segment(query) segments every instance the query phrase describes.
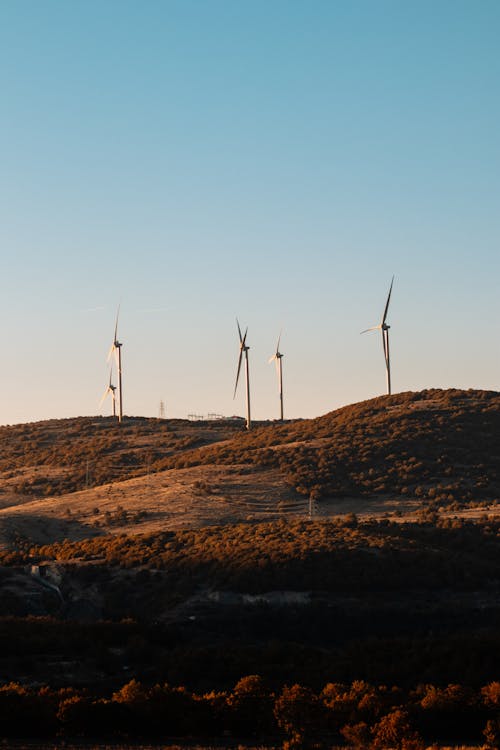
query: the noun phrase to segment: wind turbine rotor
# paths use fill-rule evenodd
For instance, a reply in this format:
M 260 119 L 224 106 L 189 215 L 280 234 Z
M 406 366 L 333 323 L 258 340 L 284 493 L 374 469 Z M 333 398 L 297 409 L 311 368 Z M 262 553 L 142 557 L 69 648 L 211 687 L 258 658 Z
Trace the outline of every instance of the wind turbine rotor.
M 234 399 L 236 395 L 239 379 L 240 374 L 243 355 L 247 348 L 245 343 L 248 330 L 248 326 L 246 329 L 244 335 L 242 335 L 241 328 L 238 319 L 236 318 L 237 325 L 240 344 L 239 353 L 237 372 L 234 391 L 233 398 Z
M 386 302 L 381 323 L 379 325 L 366 329 L 360 333 L 362 334 L 368 332 L 381 329 L 385 363 L 387 374 L 387 387 L 389 395 L 391 394 L 390 356 L 389 349 L 389 332 L 390 326 L 386 323 L 394 280 L 394 274 L 391 280 L 389 291 Z

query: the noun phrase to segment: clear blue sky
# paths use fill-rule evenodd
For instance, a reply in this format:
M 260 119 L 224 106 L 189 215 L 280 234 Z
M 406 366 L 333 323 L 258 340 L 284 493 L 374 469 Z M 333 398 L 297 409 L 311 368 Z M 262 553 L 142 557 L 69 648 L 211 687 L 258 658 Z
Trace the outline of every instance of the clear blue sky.
M 498 388 L 500 381 L 500 210 L 500 5 L 497 1 L 239 0 L 119 0 L 3 0 L 0 4 L 0 240 L 2 271 L 0 278 L 0 423 L 100 413 L 97 405 L 108 378 L 106 361 L 117 305 L 121 301 L 120 338 L 123 342 L 125 413 L 155 417 L 162 398 L 169 416 L 244 413 L 244 393 L 232 398 L 238 350 L 235 316 L 249 329 L 253 406 L 257 419 L 279 415 L 274 368 L 267 364 L 281 326 L 286 416 L 311 416 L 385 392 L 384 361 L 379 333 L 359 335 L 360 330 L 379 322 L 392 273 L 396 275 L 390 314 L 394 391 L 432 387 Z

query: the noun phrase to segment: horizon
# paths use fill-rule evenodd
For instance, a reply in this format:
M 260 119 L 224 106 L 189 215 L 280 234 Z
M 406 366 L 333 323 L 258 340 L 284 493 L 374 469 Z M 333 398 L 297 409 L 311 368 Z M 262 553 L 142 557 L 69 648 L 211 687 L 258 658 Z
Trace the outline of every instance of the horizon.
M 328 415 L 347 408 L 364 404 L 382 398 L 395 398 L 411 394 L 426 394 L 433 391 L 439 392 L 456 391 L 466 394 L 477 393 L 483 393 L 500 394 L 500 390 L 492 389 L 458 388 L 451 386 L 447 388 L 425 388 L 417 390 L 400 391 L 389 394 L 379 394 L 359 401 L 342 404 L 328 411 L 313 417 L 286 417 L 282 420 L 278 417 L 273 417 L 258 419 L 252 419 L 252 428 L 257 428 L 264 424 L 278 425 L 301 421 L 320 419 Z M 130 414 L 124 413 L 122 422 L 126 424 L 127 420 L 151 420 L 159 422 L 179 421 L 193 423 L 232 422 L 241 423 L 242 434 L 245 434 L 244 425 L 246 417 L 242 414 L 223 415 L 210 412 L 206 414 L 190 414 L 183 417 L 175 417 L 154 415 Z M 115 420 L 118 427 L 120 425 L 118 417 L 111 414 L 96 413 L 92 414 L 69 415 L 64 417 L 48 417 L 40 420 L 15 423 L 8 423 L 0 424 L 0 427 L 15 427 L 28 424 L 38 424 L 43 422 L 62 421 L 70 421 L 100 419 Z

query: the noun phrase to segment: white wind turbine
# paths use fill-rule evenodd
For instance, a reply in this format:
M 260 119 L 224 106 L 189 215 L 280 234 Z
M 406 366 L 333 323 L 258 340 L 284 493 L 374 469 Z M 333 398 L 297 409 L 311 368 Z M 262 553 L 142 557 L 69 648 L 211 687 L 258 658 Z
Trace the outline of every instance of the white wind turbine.
M 116 417 L 116 402 L 115 391 L 118 389 L 112 383 L 112 367 L 110 373 L 109 383 L 102 397 L 99 406 L 100 408 L 109 394 L 111 396 L 113 407 L 113 417 Z
M 246 338 L 248 330 L 247 326 L 244 336 L 242 336 L 241 329 L 237 318 L 237 323 L 240 345 L 237 371 L 235 387 L 233 396 L 233 400 L 235 398 L 238 384 L 243 354 L 245 355 L 246 392 L 247 415 L 246 424 L 247 429 L 251 429 L 250 395 L 249 370 L 249 364 L 248 353 L 249 347 L 246 343 Z
M 382 319 L 381 323 L 378 325 L 365 330 L 360 333 L 368 332 L 374 330 L 381 330 L 382 336 L 387 378 L 387 391 L 390 396 L 391 392 L 391 378 L 390 361 L 389 338 L 389 329 L 390 327 L 386 322 L 392 289 L 394 279 L 393 275 L 391 282 L 389 291 Z
M 282 422 L 284 418 L 283 405 L 283 388 L 282 365 L 282 359 L 284 355 L 279 351 L 279 347 L 281 336 L 281 332 L 280 332 L 277 343 L 276 350 L 275 354 L 269 359 L 269 364 L 275 361 L 277 373 L 280 402 L 280 419 Z
M 117 334 L 119 313 L 120 311 L 120 307 L 119 305 L 116 318 L 113 342 L 108 355 L 108 362 L 114 353 L 116 355 L 118 371 L 118 380 L 119 402 L 119 410 L 118 417 L 120 423 L 123 418 L 123 405 L 122 382 L 122 368 L 121 351 L 122 343 L 118 341 Z

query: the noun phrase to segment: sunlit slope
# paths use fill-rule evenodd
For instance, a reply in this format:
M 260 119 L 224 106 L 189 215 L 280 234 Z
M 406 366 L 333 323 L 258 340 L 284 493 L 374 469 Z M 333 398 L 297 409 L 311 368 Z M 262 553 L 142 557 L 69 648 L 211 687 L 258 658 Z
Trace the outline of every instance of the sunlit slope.
M 245 464 L 279 468 L 290 484 L 300 493 L 314 498 L 320 504 L 331 499 L 389 497 L 403 501 L 413 498 L 426 505 L 449 506 L 454 503 L 493 502 L 500 498 L 500 396 L 497 392 L 448 390 L 427 390 L 381 397 L 342 408 L 312 420 L 297 421 L 240 435 L 225 444 L 187 452 L 163 462 L 164 466 L 179 468 L 202 464 Z
M 0 508 L 35 498 L 64 494 L 151 473 L 157 470 L 160 462 L 185 450 L 229 438 L 242 428 L 238 423 L 229 421 L 193 422 L 186 420 L 163 420 L 129 417 L 120 425 L 115 419 L 94 417 L 54 420 L 0 427 Z

